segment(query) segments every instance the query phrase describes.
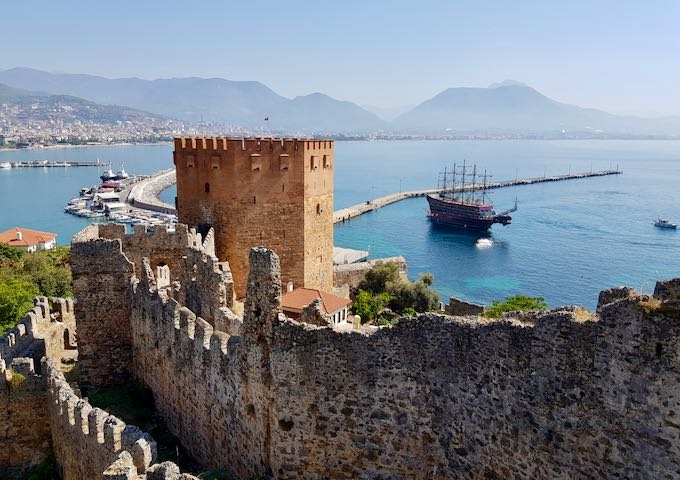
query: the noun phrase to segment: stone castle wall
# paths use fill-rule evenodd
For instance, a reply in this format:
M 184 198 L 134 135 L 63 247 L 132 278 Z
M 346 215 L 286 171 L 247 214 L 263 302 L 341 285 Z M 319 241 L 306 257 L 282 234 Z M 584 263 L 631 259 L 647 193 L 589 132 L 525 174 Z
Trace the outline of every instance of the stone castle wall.
M 677 473 L 680 450 L 676 417 L 679 402 L 680 328 L 673 284 L 659 289 L 664 298 L 608 293 L 597 318 L 583 318 L 574 308 L 492 322 L 474 317 L 421 316 L 370 335 L 302 324 L 281 317 L 278 257 L 265 249 L 254 249 L 249 260 L 251 268 L 241 337 L 219 332 L 156 287 L 154 274 L 148 263 L 135 287 L 132 312 L 133 372 L 149 386 L 166 421 L 189 451 L 206 466 L 228 468 L 244 478 L 268 472 L 276 478 L 612 478 L 671 478 Z
M 119 419 L 98 408 L 94 408 L 85 400 L 78 397 L 66 381 L 56 362 L 50 358 L 44 358 L 43 369 L 47 383 L 47 398 L 44 404 L 48 410 L 55 458 L 61 479 L 66 480 L 99 479 L 120 480 L 138 480 L 154 478 L 160 480 L 187 480 L 196 478 L 189 475 L 179 475 L 179 469 L 173 464 L 154 464 L 156 459 L 156 443 L 150 435 L 131 425 L 127 425 Z
M 177 208 L 180 222 L 197 227 L 212 226 L 215 230 L 215 241 L 218 258 L 229 261 L 233 275 L 237 299 L 244 297 L 248 272 L 248 253 L 251 246 L 264 245 L 274 250 L 281 256 L 284 282 L 292 281 L 295 285 L 332 291 L 333 205 L 333 142 L 329 140 L 194 138 L 176 138 L 174 156 L 177 178 Z
M 78 328 L 80 379 L 80 386 L 85 391 L 94 386 L 107 386 L 125 382 L 130 376 L 132 341 L 132 332 L 130 324 L 131 310 L 129 299 L 131 295 L 131 286 L 130 279 L 134 273 L 134 264 L 121 254 L 121 239 L 99 238 L 98 227 L 93 224 L 75 237 L 71 247 L 71 264 L 73 279 L 74 292 L 78 300 L 75 307 L 75 315 Z
M 3 359 L 0 363 L 0 478 L 22 478 L 29 468 L 43 462 L 49 457 L 51 449 L 50 427 L 47 410 L 47 398 L 45 390 L 45 383 L 42 377 L 34 375 L 34 364 L 31 358 L 15 357 L 6 367 Z
M 31 467 L 43 462 L 49 457 L 51 449 L 51 436 L 47 408 L 48 404 L 43 377 L 35 373 L 40 373 L 40 360 L 45 354 L 60 359 L 75 350 L 75 320 L 73 312 L 73 299 L 49 299 L 39 296 L 35 301 L 35 306 L 16 327 L 0 338 L 0 478 L 20 478 Z
M 75 294 L 78 299 L 75 311 L 81 343 L 79 354 L 81 387 L 85 390 L 93 386 L 105 386 L 123 383 L 131 377 L 133 339 L 132 327 L 130 323 L 132 291 L 131 280 L 135 271 L 142 271 L 142 256 L 149 257 L 149 266 L 154 265 L 157 274 L 169 269 L 169 275 L 165 279 L 166 293 L 198 312 L 207 321 L 221 331 L 238 334 L 242 321 L 229 309 L 233 304 L 233 283 L 228 263 L 218 261 L 214 254 L 214 237 L 211 230 L 204 239 L 194 231 L 189 231 L 186 226 L 179 225 L 174 233 L 161 228 L 152 231 L 137 227 L 133 235 L 127 235 L 123 226 L 102 224 L 90 226 L 75 237 L 72 246 L 72 268 Z

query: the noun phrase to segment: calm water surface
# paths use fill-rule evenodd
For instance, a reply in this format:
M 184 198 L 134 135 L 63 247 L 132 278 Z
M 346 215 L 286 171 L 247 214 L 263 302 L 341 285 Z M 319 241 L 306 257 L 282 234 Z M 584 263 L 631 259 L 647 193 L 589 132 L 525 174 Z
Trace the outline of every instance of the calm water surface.
M 335 245 L 370 250 L 371 257 L 402 255 L 407 259 L 411 279 L 423 272 L 435 273 L 435 285 L 445 298 L 452 294 L 473 301 L 486 302 L 517 293 L 544 296 L 551 305 L 578 303 L 593 308 L 600 289 L 624 284 L 650 291 L 656 279 L 680 275 L 680 232 L 655 229 L 652 224 L 658 216 L 680 221 L 680 141 L 405 141 L 401 142 L 336 142 L 335 209 L 396 191 L 431 187 L 436 183 L 437 171 L 465 159 L 491 171 L 498 180 L 604 169 L 618 165 L 625 171 L 624 175 L 510 188 L 496 191 L 492 197 L 497 210 L 508 208 L 517 196 L 520 210 L 513 215 L 513 224 L 506 227 L 496 225 L 488 234 L 472 235 L 434 227 L 425 218 L 426 201 L 423 197 L 404 201 L 335 227 Z M 59 244 L 67 244 L 71 236 L 91 221 L 63 214 L 63 205 L 83 186 L 96 183 L 99 174 L 96 168 L 0 170 L 0 230 L 16 225 L 57 232 Z M 113 161 L 115 170 L 123 160 L 129 173 L 150 173 L 171 165 L 171 145 L 66 149 L 0 153 L 0 162 L 22 160 L 92 160 Z M 480 236 L 492 239 L 492 248 L 480 249 L 475 246 Z M 163 193 L 164 200 L 173 203 L 174 188 Z

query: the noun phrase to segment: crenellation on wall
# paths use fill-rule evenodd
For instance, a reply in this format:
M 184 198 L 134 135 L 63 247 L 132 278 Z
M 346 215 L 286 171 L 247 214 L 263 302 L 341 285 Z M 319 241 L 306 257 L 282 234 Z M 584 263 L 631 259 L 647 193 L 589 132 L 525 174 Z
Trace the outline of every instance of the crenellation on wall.
M 228 260 L 232 271 L 236 297 L 240 299 L 245 295 L 248 270 L 248 251 L 253 246 L 264 245 L 277 251 L 282 260 L 284 282 L 292 281 L 296 285 L 331 291 L 333 286 L 332 270 L 333 158 L 333 142 L 296 139 L 250 138 L 221 138 L 221 144 L 229 147 L 212 149 L 219 141 L 212 139 L 183 138 L 175 141 L 174 159 L 177 171 L 178 213 L 180 222 L 204 228 L 213 226 L 215 250 L 218 258 Z
M 187 281 L 171 292 L 157 281 L 150 259 L 142 257 L 140 269 L 121 271 L 130 285 L 130 373 L 151 388 L 158 409 L 169 427 L 197 461 L 209 468 L 226 468 L 245 478 L 267 473 L 276 479 L 367 478 L 661 478 L 674 476 L 680 451 L 675 420 L 680 397 L 676 381 L 680 373 L 680 329 L 675 282 L 665 282 L 652 297 L 624 289 L 601 294 L 596 316 L 572 305 L 544 312 L 510 313 L 497 320 L 470 315 L 457 317 L 427 313 L 376 330 L 340 331 L 327 326 L 291 321 L 281 315 L 281 261 L 276 253 L 261 246 L 249 251 L 244 317 L 238 335 L 230 335 L 206 318 L 212 307 L 181 292 Z M 130 450 L 130 458 L 119 453 L 115 459 L 123 475 L 131 475 L 130 462 L 137 464 L 118 422 L 108 421 L 109 443 Z M 215 260 L 204 260 L 200 251 L 186 253 L 188 263 L 196 265 L 195 292 L 203 290 L 199 278 L 218 267 Z M 257 144 L 243 140 L 243 148 L 257 148 Z M 208 139 L 206 150 L 216 143 Z M 258 148 L 270 148 L 265 141 Z
M 31 357 L 39 371 L 40 365 L 40 360 L 44 354 L 58 358 L 62 358 L 68 350 L 75 350 L 75 318 L 73 314 L 73 299 L 35 297 L 35 307 L 14 328 L 0 338 L 0 359 L 4 359 L 6 363 L 17 357 Z
M 64 480 L 72 480 L 106 478 L 116 478 L 109 475 L 125 464 L 124 470 L 130 479 L 143 479 L 145 473 L 150 470 L 156 459 L 156 444 L 152 437 L 135 426 L 127 425 L 119 419 L 98 408 L 91 407 L 87 401 L 78 397 L 66 381 L 59 367 L 53 359 L 46 357 L 43 361 L 43 367 L 47 380 L 47 403 L 49 412 L 55 458 L 58 464 L 60 476 Z

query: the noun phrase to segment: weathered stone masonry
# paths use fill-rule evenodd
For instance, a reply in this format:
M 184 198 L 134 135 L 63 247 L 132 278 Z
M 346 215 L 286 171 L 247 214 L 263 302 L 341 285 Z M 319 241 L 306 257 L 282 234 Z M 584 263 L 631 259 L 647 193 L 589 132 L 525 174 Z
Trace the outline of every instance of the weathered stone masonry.
M 191 476 L 180 473 L 176 465 L 169 462 L 154 465 L 156 454 L 155 442 L 150 436 L 97 408 L 92 408 L 85 400 L 81 399 L 66 381 L 60 369 L 60 359 L 75 359 L 74 350 L 75 326 L 72 300 L 37 297 L 35 307 L 17 327 L 0 339 L 0 374 L 4 380 L 0 386 L 0 479 L 22 479 L 30 468 L 54 456 L 60 477 L 64 480 L 99 479 L 118 480 L 196 480 Z M 42 363 L 35 363 L 35 357 L 42 357 Z
M 237 299 L 244 297 L 248 271 L 248 255 L 251 247 L 264 245 L 280 254 L 284 283 L 293 282 L 295 286 L 304 286 L 329 291 L 333 290 L 333 191 L 334 145 L 332 140 L 253 138 L 176 138 L 173 154 L 177 179 L 177 207 L 180 223 L 214 228 L 217 257 L 230 262 Z
M 244 478 L 268 472 L 276 478 L 676 478 L 680 473 L 680 390 L 678 386 L 680 355 L 680 311 L 676 302 L 680 290 L 674 282 L 659 284 L 655 298 L 617 289 L 603 294 L 598 317 L 584 320 L 574 309 L 561 309 L 538 315 L 483 322 L 478 318 L 423 315 L 370 335 L 357 332 L 345 333 L 286 320 L 280 313 L 280 278 L 278 257 L 270 251 L 256 248 L 251 254 L 245 313 L 239 336 L 226 334 L 183 306 L 168 289 L 158 288 L 151 263 L 143 261 L 139 279 L 131 283 L 131 373 L 148 384 L 168 425 L 198 460 L 209 467 L 227 467 Z M 116 256 L 125 257 L 118 242 Z

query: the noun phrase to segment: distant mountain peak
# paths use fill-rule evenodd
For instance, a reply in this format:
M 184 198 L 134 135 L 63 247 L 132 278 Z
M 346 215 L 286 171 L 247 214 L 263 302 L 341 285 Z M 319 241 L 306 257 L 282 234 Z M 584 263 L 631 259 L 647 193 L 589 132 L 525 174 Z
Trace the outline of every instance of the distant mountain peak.
M 528 87 L 530 87 L 526 84 L 515 80 L 509 79 L 507 79 L 500 82 L 493 83 L 488 86 L 489 89 L 493 89 L 501 87 L 515 86 Z

